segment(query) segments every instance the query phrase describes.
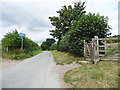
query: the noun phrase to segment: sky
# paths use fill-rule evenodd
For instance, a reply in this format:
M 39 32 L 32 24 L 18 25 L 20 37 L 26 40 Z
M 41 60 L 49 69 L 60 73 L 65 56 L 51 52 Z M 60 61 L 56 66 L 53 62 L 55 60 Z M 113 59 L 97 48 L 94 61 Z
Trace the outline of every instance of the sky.
M 49 31 L 50 30 L 54 29 L 54 28 L 51 24 L 50 20 L 47 18 L 51 16 L 57 16 L 59 15 L 55 12 L 62 8 L 62 6 L 67 5 L 71 5 L 73 6 L 75 1 L 80 1 L 78 0 L 1 0 L 0 3 L 0 40 L 3 38 L 6 33 L 11 32 L 15 28 L 17 29 L 20 34 L 21 32 L 25 33 L 27 37 L 31 39 L 37 43 L 40 44 L 48 38 L 52 38 Z M 84 9 L 88 12 L 87 13 L 91 12 L 92 13 L 98 13 L 101 15 L 108 16 L 109 20 L 108 22 L 112 30 L 110 30 L 112 33 L 112 35 L 117 35 L 118 33 L 118 1 L 120 0 L 86 0 L 86 2 L 85 4 L 86 8 Z M 82 2 L 85 1 L 85 0 L 81 0 Z

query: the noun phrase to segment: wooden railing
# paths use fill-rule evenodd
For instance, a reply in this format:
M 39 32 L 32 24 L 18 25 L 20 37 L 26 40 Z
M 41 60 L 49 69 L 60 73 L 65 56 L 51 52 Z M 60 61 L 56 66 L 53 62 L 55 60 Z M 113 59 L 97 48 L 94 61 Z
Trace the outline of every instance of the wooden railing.
M 108 45 L 107 41 L 112 40 L 110 41 L 115 40 L 119 40 L 119 38 L 98 38 L 98 36 L 94 36 L 96 37 L 92 38 L 92 41 L 89 43 L 87 43 L 84 39 L 84 59 L 89 60 L 93 60 L 94 63 L 98 62 L 100 60 L 105 60 L 105 59 L 102 58 L 108 55 L 106 54 L 109 52 L 117 51 L 117 49 L 115 48 L 115 51 L 114 49 L 110 50 L 107 50 L 108 47 L 115 47 L 119 47 L 120 45 L 119 44 L 117 45 Z M 113 60 L 114 59 L 110 59 L 111 60 L 116 61 L 116 59 Z M 119 60 L 119 55 L 118 57 L 118 62 Z M 108 60 L 107 58 L 106 61 L 107 60 Z

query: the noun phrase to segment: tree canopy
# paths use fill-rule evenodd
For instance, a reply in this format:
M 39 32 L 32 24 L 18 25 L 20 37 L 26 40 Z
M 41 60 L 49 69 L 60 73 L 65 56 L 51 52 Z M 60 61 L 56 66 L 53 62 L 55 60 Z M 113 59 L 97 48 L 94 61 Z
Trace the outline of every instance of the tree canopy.
M 62 38 L 69 30 L 71 26 L 73 21 L 76 20 L 82 16 L 85 12 L 84 10 L 85 6 L 84 7 L 85 1 L 84 3 L 79 2 L 75 3 L 73 9 L 71 5 L 70 4 L 67 8 L 67 6 L 63 6 L 61 10 L 60 10 L 56 12 L 60 15 L 58 17 L 52 16 L 54 17 L 49 17 L 50 20 L 52 25 L 55 26 L 55 30 L 52 30 L 50 31 L 52 36 L 57 39 L 58 39 L 58 46 L 59 48 L 59 43 Z
M 63 6 L 61 10 L 57 11 L 57 12 L 59 16 L 57 16 L 49 17 L 50 20 L 52 25 L 56 27 L 55 28 L 54 30 L 50 30 L 51 34 L 54 38 L 58 39 L 57 46 L 58 48 L 56 49 L 64 51 L 69 51 L 79 55 L 80 56 L 84 55 L 83 54 L 83 40 L 85 40 L 90 41 L 93 37 L 97 35 L 98 37 L 102 38 L 106 37 L 111 34 L 109 30 L 111 29 L 108 24 L 108 17 L 102 16 L 98 13 L 97 14 L 93 13 L 94 14 L 90 13 L 87 14 L 85 10 L 85 2 L 75 2 L 73 8 L 71 5 L 67 6 Z
M 16 28 L 15 30 L 12 31 L 14 32 L 10 32 L 6 34 L 2 40 L 2 44 L 3 48 L 6 48 L 7 47 L 11 50 L 20 49 L 21 45 L 21 37 L 20 37 L 18 32 Z M 23 49 L 27 50 L 28 51 L 35 50 L 39 48 L 40 48 L 39 45 L 28 38 L 27 37 L 23 37 Z
M 55 42 L 56 41 L 52 38 L 48 38 L 47 40 L 46 38 L 46 42 L 45 40 L 41 45 L 41 49 L 44 50 L 50 50 L 50 48 Z

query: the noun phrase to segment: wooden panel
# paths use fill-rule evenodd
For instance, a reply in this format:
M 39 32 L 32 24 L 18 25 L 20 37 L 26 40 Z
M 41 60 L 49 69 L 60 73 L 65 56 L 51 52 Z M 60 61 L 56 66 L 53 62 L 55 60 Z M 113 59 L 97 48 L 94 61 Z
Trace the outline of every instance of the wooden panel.
M 99 54 L 100 57 L 106 56 L 103 54 Z
M 106 45 L 106 47 L 120 47 L 120 45 Z M 97 47 L 105 47 L 105 45 L 100 45 Z
M 101 59 L 99 60 L 108 61 L 120 61 L 119 59 Z
M 98 47 L 105 47 L 105 45 L 101 45 Z
M 106 52 L 104 51 L 109 52 L 112 50 L 99 50 L 99 52 Z
M 100 38 L 97 40 L 119 40 L 119 38 Z

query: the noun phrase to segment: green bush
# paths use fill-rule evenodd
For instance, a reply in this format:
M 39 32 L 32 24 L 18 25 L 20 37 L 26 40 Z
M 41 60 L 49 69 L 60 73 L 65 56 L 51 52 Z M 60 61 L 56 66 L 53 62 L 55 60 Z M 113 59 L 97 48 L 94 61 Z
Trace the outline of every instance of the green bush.
M 29 55 L 25 53 L 21 53 L 17 55 L 12 55 L 11 54 L 10 59 L 20 60 L 21 59 L 28 58 L 32 55 Z
M 84 43 L 79 34 L 79 32 L 72 29 L 64 36 L 65 37 L 61 39 L 63 40 L 60 41 L 59 47 L 60 51 L 68 51 L 74 54 L 79 56 L 83 56 L 83 52 L 84 46 L 83 45 Z
M 46 44 L 46 41 L 44 41 L 41 45 L 41 49 L 44 50 L 46 50 L 48 48 Z
M 59 44 L 59 50 L 62 51 L 69 51 L 69 45 L 66 39 L 67 38 L 65 38 L 61 40 Z
M 50 50 L 50 48 L 55 42 L 56 41 L 52 38 L 48 38 L 47 40 L 46 38 L 46 42 L 45 40 L 41 45 L 41 49 L 44 50 Z
M 2 58 L 6 58 L 14 60 L 20 60 L 24 59 L 29 58 L 40 53 L 41 52 L 43 51 L 39 49 L 39 50 L 30 51 L 26 53 L 25 53 L 23 49 L 20 53 L 14 53 L 19 51 L 12 52 L 14 51 L 10 51 L 9 53 L 5 54 L 4 54 Z
M 55 42 L 50 48 L 50 50 L 57 50 L 57 44 Z

